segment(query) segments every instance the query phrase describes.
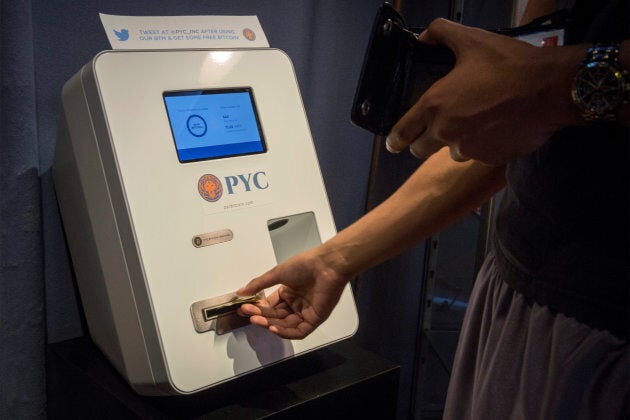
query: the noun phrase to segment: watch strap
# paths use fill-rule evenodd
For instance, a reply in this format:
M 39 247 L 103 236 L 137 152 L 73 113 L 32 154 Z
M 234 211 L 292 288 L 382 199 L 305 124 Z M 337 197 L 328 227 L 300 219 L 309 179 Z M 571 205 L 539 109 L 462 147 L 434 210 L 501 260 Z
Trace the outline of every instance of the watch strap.
M 623 70 L 619 61 L 619 43 L 613 42 L 608 43 L 596 43 L 588 50 L 584 60 L 583 59 L 581 68 L 599 64 L 604 65 L 608 65 L 615 70 L 616 77 L 621 78 L 622 82 L 619 88 L 623 91 L 617 93 L 622 96 L 622 100 L 617 105 L 614 109 L 610 109 L 605 112 L 597 112 L 592 109 L 585 108 L 584 105 L 575 97 L 576 91 L 572 92 L 574 101 L 581 111 L 582 117 L 587 121 L 615 121 L 617 117 L 618 108 L 628 102 L 628 93 L 630 89 L 630 85 L 628 82 L 628 72 Z
M 619 60 L 619 43 L 595 43 L 587 52 L 586 58 L 584 59 L 583 64 L 586 64 L 590 62 L 609 62 L 613 63 L 618 64 Z

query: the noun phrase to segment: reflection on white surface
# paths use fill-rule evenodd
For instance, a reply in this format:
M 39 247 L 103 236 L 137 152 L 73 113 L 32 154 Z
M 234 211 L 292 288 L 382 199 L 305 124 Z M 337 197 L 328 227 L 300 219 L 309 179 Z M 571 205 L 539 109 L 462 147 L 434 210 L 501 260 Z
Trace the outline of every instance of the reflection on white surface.
M 250 325 L 239 329 L 231 333 L 227 343 L 227 356 L 233 360 L 233 371 L 235 375 L 244 373 L 262 366 L 264 366 L 295 354 L 291 341 L 282 339 L 267 330 L 256 326 Z
M 321 239 L 313 211 L 289 216 L 273 219 L 267 222 L 274 251 L 276 258 L 278 264 L 286 260 L 299 253 L 315 247 L 321 244 Z
M 225 63 L 232 57 L 233 53 L 230 51 L 215 51 L 210 53 L 210 56 L 212 60 L 213 60 L 215 64 L 221 65 Z
M 233 51 L 210 51 L 206 56 L 200 67 L 200 71 L 198 77 L 198 81 L 203 84 L 207 85 L 218 82 L 227 76 L 238 62 L 240 60 L 234 55 Z

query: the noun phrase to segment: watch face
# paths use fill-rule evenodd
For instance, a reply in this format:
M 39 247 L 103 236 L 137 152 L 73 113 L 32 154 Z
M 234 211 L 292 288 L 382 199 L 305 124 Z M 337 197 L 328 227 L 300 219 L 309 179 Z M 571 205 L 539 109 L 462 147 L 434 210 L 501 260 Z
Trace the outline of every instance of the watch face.
M 574 87 L 572 92 L 574 100 L 583 111 L 597 117 L 605 117 L 613 114 L 623 101 L 624 83 L 623 73 L 608 62 L 592 62 L 581 68 L 576 75 Z

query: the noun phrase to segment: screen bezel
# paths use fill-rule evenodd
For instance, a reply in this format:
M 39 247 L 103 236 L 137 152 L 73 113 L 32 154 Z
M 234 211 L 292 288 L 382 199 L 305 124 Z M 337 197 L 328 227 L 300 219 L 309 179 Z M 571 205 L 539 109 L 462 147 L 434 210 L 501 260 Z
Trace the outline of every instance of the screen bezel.
M 200 89 L 194 89 L 162 91 L 162 97 L 173 143 L 177 157 L 180 163 L 186 164 L 188 163 L 229 158 L 262 154 L 266 153 L 268 149 L 265 135 L 264 134 L 252 86 L 243 86 L 239 87 L 214 88 Z M 224 94 L 227 93 L 248 93 L 252 107 L 254 116 L 260 139 L 262 150 L 221 155 L 182 160 L 173 128 L 166 99 L 167 97 L 182 96 L 196 96 L 201 95 Z

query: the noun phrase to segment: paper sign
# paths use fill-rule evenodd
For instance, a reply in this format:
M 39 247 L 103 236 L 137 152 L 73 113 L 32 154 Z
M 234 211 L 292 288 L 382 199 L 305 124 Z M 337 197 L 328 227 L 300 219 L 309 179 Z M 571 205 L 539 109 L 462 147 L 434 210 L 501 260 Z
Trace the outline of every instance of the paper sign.
M 110 15 L 101 13 L 100 17 L 108 38 L 113 49 L 175 49 L 198 48 L 269 48 L 268 41 L 256 16 L 126 16 Z

